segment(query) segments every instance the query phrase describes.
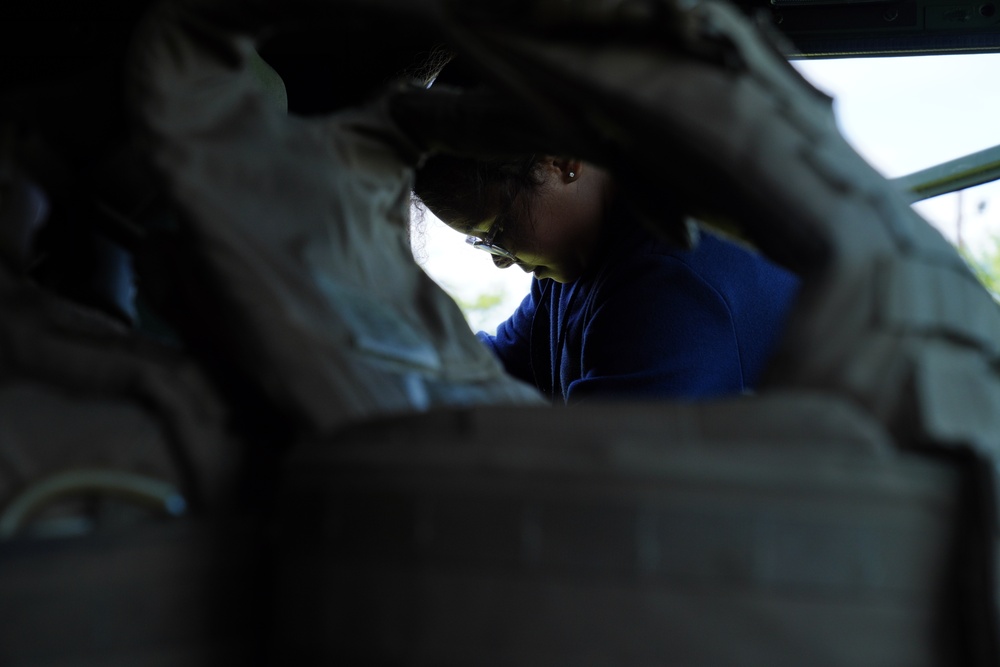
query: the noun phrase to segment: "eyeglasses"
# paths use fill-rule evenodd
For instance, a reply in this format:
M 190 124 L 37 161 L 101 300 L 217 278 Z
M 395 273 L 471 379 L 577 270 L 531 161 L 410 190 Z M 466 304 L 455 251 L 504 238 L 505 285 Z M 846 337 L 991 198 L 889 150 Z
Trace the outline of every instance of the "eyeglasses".
M 481 239 L 475 236 L 467 236 L 466 242 L 476 248 L 490 253 L 490 254 L 514 261 L 517 261 L 515 254 L 499 245 L 494 243 L 494 239 L 503 231 L 503 226 L 502 219 L 498 218 L 493 224 L 487 232 L 485 238 Z

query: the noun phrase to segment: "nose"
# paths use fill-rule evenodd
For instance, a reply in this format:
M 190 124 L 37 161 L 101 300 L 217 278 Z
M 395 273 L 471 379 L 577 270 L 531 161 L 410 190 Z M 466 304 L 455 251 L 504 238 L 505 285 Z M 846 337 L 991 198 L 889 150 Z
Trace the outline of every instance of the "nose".
M 508 268 L 514 264 L 514 260 L 504 257 L 497 255 L 493 255 L 492 258 L 494 264 L 497 268 L 502 269 Z

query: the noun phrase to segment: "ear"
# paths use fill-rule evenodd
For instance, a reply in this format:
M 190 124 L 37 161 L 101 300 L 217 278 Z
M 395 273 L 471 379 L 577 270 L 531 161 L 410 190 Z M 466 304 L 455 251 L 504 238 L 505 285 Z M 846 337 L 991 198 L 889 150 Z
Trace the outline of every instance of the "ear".
M 583 167 L 582 161 L 574 158 L 558 157 L 547 157 L 545 161 L 551 160 L 552 167 L 557 170 L 560 178 L 564 183 L 569 183 L 575 181 L 579 176 Z

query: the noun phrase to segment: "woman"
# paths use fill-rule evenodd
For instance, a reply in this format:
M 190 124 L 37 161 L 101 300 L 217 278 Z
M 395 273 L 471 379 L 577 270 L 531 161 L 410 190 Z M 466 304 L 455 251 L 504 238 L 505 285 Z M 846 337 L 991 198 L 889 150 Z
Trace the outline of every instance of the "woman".
M 491 253 L 497 268 L 516 266 L 534 274 L 531 290 L 514 314 L 498 327 L 496 335 L 477 334 L 512 375 L 534 385 L 553 400 L 575 403 L 588 398 L 705 398 L 749 391 L 757 382 L 778 339 L 798 285 L 793 275 L 741 246 L 704 232 L 693 250 L 682 250 L 649 233 L 623 206 L 609 172 L 576 159 L 551 156 L 479 161 L 436 155 L 419 170 L 415 187 L 415 196 L 447 225 L 467 235 L 471 245 Z

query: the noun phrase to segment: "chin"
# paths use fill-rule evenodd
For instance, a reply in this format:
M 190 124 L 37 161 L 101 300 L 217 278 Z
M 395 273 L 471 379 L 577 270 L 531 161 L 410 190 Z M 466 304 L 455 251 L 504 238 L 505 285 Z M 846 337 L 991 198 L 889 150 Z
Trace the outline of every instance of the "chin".
M 561 274 L 543 270 L 534 272 L 535 277 L 541 279 L 546 278 L 561 283 L 571 283 L 576 280 L 577 276 L 569 277 Z

